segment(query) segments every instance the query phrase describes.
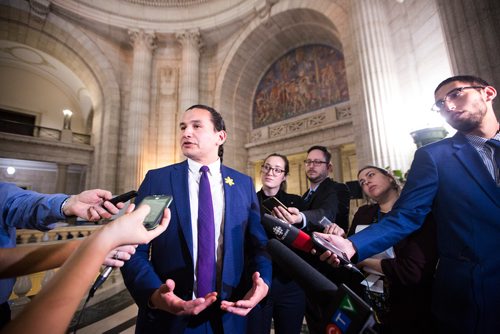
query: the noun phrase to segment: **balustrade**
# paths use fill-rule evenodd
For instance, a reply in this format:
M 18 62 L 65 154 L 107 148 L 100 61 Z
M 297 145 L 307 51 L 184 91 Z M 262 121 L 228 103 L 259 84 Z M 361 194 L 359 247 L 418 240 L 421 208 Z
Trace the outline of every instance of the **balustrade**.
M 10 124 L 12 125 L 12 128 L 19 129 L 21 126 L 22 132 L 8 131 L 0 131 L 3 132 L 10 133 L 32 137 L 48 139 L 58 141 L 62 141 L 62 130 L 29 124 L 22 123 L 4 119 L 0 120 L 6 126 Z M 90 145 L 91 135 L 72 132 L 71 134 L 72 142 L 81 144 Z
M 58 243 L 77 238 L 83 238 L 92 234 L 94 230 L 98 229 L 100 225 L 70 225 L 72 226 L 57 227 L 52 230 L 44 232 L 35 230 L 29 230 L 23 229 L 17 230 L 17 247 L 24 247 L 28 245 L 32 246 L 34 244 L 46 245 Z M 14 316 L 20 312 L 25 305 L 29 302 L 31 297 L 37 294 L 40 290 L 52 277 L 58 269 L 53 269 L 46 271 L 24 276 L 18 277 L 12 293 L 10 299 L 11 306 Z M 122 279 L 119 271 L 114 271 L 111 276 L 100 289 L 109 290 L 108 294 L 112 294 L 124 288 Z M 101 298 L 97 293 L 93 300 L 95 302 L 107 297 L 105 293 Z

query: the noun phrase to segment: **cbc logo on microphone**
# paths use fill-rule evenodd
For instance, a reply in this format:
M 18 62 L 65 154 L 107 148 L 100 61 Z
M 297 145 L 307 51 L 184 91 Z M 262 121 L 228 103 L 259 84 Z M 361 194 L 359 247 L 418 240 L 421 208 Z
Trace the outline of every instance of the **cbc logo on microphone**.
M 278 240 L 283 240 L 286 236 L 288 231 L 285 232 L 280 226 L 274 226 L 272 230 L 273 232 L 273 233 Z

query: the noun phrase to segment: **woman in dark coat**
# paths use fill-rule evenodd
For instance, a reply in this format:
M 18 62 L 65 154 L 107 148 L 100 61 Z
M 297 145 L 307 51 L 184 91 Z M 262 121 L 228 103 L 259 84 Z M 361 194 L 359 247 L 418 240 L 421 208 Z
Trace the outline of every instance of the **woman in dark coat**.
M 394 246 L 394 257 L 381 258 L 376 256 L 366 259 L 357 265 L 366 271 L 381 273 L 384 287 L 384 296 L 378 299 L 379 316 L 382 323 L 380 333 L 432 333 L 431 301 L 432 283 L 434 273 L 438 257 L 435 224 L 430 214 L 421 228 Z M 384 169 L 373 166 L 367 166 L 358 171 L 358 180 L 366 197 L 373 203 L 360 207 L 356 213 L 347 236 L 354 234 L 361 225 L 368 225 L 376 223 L 387 213 L 391 210 L 400 193 L 400 187 L 394 176 Z M 368 294 L 375 298 L 377 294 Z
M 304 292 L 300 287 L 287 273 L 280 269 L 277 265 L 273 265 L 273 279 L 271 287 L 267 297 L 261 302 L 258 308 L 254 308 L 249 315 L 249 323 L 248 333 L 253 334 L 261 334 L 270 333 L 272 319 L 274 319 L 274 332 L 277 334 L 299 334 L 302 326 L 305 309 L 305 296 Z M 257 194 L 258 199 L 260 204 L 269 197 L 275 197 L 287 207 L 296 207 L 301 211 L 303 207 L 303 202 L 300 196 L 286 193 L 284 189 L 286 182 L 286 178 L 289 172 L 289 162 L 286 156 L 274 153 L 266 158 L 261 168 L 261 174 L 262 188 Z M 261 205 L 261 215 L 268 213 L 265 208 Z

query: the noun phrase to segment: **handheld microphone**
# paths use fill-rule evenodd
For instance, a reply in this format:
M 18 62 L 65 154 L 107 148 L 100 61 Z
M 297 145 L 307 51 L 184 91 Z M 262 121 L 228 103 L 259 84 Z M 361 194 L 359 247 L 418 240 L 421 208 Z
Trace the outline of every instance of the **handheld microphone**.
M 268 242 L 267 249 L 273 260 L 278 266 L 287 271 L 305 292 L 309 300 L 320 307 L 315 307 L 315 312 L 317 312 L 320 327 L 324 328 L 327 333 L 344 333 L 348 334 L 361 333 L 369 333 L 371 328 L 375 323 L 373 315 L 373 309 L 355 293 L 345 285 L 341 284 L 339 288 L 333 283 L 287 247 L 276 239 L 272 239 Z
M 291 225 L 273 216 L 268 214 L 264 214 L 262 218 L 262 222 L 266 231 L 286 245 L 305 252 L 309 253 L 314 247 L 313 241 L 310 236 L 302 231 Z
M 100 274 L 94 283 L 89 291 L 88 298 L 88 299 L 92 298 L 99 287 L 105 282 L 112 272 L 114 268 L 115 267 L 110 266 L 106 266 L 102 272 Z
M 266 231 L 286 245 L 299 250 L 309 253 L 314 248 L 318 251 L 318 255 L 328 250 L 336 255 L 340 261 L 340 265 L 359 274 L 363 275 L 359 269 L 349 261 L 346 255 L 339 249 L 332 244 L 327 240 L 315 235 L 312 237 L 293 226 L 269 214 L 265 214 L 262 218 L 262 222 Z

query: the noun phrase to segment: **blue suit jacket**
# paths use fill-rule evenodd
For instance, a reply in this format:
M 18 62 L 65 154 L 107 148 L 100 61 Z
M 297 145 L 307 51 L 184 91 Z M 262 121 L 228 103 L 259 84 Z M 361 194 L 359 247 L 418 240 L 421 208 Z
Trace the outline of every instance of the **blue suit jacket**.
M 197 321 L 196 317 L 176 316 L 164 311 L 150 309 L 147 305 L 148 300 L 153 292 L 169 278 L 176 282 L 175 294 L 186 301 L 192 299 L 194 274 L 193 247 L 188 187 L 188 162 L 184 161 L 164 168 L 149 171 L 140 187 L 137 202 L 141 201 L 146 195 L 159 194 L 173 195 L 173 201 L 170 206 L 171 218 L 168 230 L 147 245 L 139 246 L 135 255 L 122 268 L 123 277 L 128 288 L 139 307 L 136 331 L 146 333 L 183 333 L 188 321 Z M 260 221 L 259 207 L 251 178 L 227 167 L 221 166 L 222 179 L 230 178 L 235 182 L 232 186 L 224 182 L 225 211 L 224 216 L 222 275 L 218 300 L 240 300 L 251 287 L 251 276 L 254 271 L 259 271 L 265 282 L 270 286 L 272 271 L 271 261 L 265 250 L 267 237 Z M 222 316 L 222 323 L 225 333 L 237 333 L 245 330 L 246 318 L 224 312 Z M 151 251 L 151 260 L 148 259 Z
M 400 197 L 393 209 L 381 222 L 349 238 L 356 248 L 360 260 L 385 249 L 394 244 L 421 226 L 427 214 L 432 210 L 436 221 L 439 261 L 435 276 L 433 299 L 433 311 L 441 322 L 452 325 L 464 333 L 497 333 L 500 326 L 500 256 L 496 253 L 500 248 L 500 189 L 488 172 L 478 153 L 470 144 L 464 135 L 458 133 L 453 137 L 425 146 L 417 150 L 406 184 Z

